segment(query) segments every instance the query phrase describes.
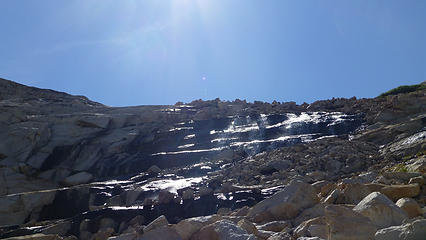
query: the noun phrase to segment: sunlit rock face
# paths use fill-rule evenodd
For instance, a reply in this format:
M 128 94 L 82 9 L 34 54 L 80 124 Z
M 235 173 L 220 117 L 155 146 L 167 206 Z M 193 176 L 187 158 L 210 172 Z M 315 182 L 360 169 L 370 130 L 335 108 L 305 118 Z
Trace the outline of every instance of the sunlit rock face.
M 80 172 L 86 172 L 88 176 L 93 176 L 93 180 L 142 173 L 153 165 L 158 165 L 161 169 L 194 164 L 203 159 L 211 159 L 219 153 L 227 152 L 245 156 L 297 143 L 311 141 L 325 137 L 350 133 L 362 125 L 364 117 L 362 113 L 352 114 L 340 113 L 346 108 L 338 108 L 333 105 L 327 106 L 327 112 L 315 112 L 307 109 L 307 104 L 299 105 L 293 103 L 271 104 L 256 102 L 252 104 L 241 101 L 225 102 L 219 100 L 207 101 L 195 101 L 188 105 L 162 106 L 109 107 L 91 101 L 86 98 L 53 91 L 33 88 L 0 79 L 0 112 L 0 138 L 5 139 L 0 146 L 0 164 L 12 169 L 23 169 L 23 174 L 59 183 L 63 182 L 69 177 Z M 13 183 L 8 183 L 6 190 L 0 194 L 22 192 L 16 190 Z M 38 189 L 39 183 L 27 190 Z
M 302 113 L 264 114 L 249 116 L 231 116 L 226 118 L 203 120 L 192 120 L 176 124 L 169 129 L 157 132 L 156 137 L 153 141 L 144 145 L 142 153 L 144 159 L 154 159 L 154 162 L 161 167 L 171 166 L 184 164 L 196 161 L 202 157 L 205 157 L 226 149 L 231 149 L 249 155 L 297 143 L 313 141 L 320 138 L 351 133 L 362 125 L 363 122 L 361 114 L 357 114 L 349 115 L 337 112 L 300 112 Z

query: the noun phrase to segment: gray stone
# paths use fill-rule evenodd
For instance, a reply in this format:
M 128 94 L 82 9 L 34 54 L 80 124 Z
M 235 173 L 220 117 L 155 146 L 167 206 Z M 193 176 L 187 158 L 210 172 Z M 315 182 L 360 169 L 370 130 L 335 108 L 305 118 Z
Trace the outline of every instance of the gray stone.
M 417 220 L 410 223 L 398 226 L 394 226 L 382 229 L 376 232 L 375 236 L 375 240 L 397 240 L 401 239 L 412 240 L 424 240 L 426 235 L 426 219 L 420 219 L 422 220 Z

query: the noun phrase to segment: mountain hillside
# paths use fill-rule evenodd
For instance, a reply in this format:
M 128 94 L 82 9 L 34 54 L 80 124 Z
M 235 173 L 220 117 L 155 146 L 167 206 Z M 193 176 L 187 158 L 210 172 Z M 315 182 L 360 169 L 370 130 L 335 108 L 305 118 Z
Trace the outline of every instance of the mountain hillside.
M 0 238 L 11 239 L 292 239 L 424 239 L 426 226 L 426 184 L 426 82 L 413 86 L 400 87 L 372 99 L 336 98 L 298 105 L 294 102 L 248 103 L 242 100 L 228 101 L 216 100 L 153 106 L 111 107 L 92 101 L 85 97 L 26 86 L 0 78 Z

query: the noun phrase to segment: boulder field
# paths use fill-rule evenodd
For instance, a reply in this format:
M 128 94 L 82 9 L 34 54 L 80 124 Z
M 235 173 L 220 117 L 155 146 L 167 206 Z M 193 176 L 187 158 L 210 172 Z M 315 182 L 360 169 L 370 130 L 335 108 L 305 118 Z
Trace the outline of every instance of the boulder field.
M 6 239 L 161 240 L 239 240 L 322 239 L 326 240 L 373 239 L 426 239 L 426 93 L 424 89 L 369 99 L 343 98 L 319 101 L 309 104 L 248 102 L 238 99 L 232 102 L 219 100 L 205 101 L 200 100 L 168 106 L 109 107 L 80 96 L 25 86 L 0 78 L 0 239 Z

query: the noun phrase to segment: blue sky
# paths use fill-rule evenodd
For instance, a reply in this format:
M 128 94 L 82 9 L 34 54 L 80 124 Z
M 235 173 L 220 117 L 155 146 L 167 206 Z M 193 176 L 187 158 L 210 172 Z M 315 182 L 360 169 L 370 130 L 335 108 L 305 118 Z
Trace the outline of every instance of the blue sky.
M 426 1 L 360 0 L 349 1 L 221 0 L 0 0 L 0 76 L 24 84 L 82 95 L 111 106 L 155 104 L 173 104 L 178 101 L 188 102 L 197 99 L 213 99 L 218 97 L 224 100 L 245 99 L 249 101 L 295 101 L 299 103 L 334 97 L 373 97 L 398 85 L 419 83 L 426 80 Z

